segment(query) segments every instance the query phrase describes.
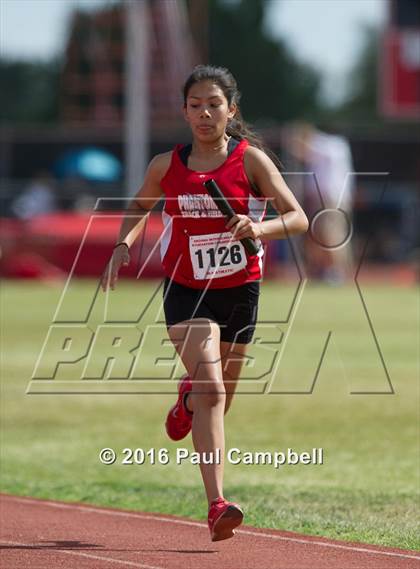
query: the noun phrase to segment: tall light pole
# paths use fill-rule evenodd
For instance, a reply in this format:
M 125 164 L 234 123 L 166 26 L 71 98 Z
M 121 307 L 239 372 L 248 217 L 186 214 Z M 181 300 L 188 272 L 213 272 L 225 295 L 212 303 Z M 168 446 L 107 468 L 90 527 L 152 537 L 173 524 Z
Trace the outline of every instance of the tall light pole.
M 125 57 L 125 160 L 126 167 L 125 176 L 125 193 L 129 196 L 134 194 L 142 183 L 147 165 L 149 152 L 150 112 L 149 79 L 150 75 L 150 48 L 149 33 L 150 25 L 148 0 L 126 0 L 123 4 L 125 11 L 126 52 Z

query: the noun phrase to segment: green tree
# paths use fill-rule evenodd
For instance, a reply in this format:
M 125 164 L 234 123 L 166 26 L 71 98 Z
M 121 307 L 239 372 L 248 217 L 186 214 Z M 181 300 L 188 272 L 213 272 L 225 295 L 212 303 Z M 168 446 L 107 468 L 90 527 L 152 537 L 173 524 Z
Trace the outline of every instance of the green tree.
M 227 3 L 222 0 L 210 0 L 209 21 L 209 61 L 213 64 L 228 67 L 237 79 L 240 89 L 243 93 L 242 106 L 245 118 L 254 121 L 274 120 L 280 122 L 301 118 L 313 119 L 321 110 L 319 99 L 320 76 L 313 68 L 296 60 L 284 41 L 271 38 L 264 27 L 264 16 L 267 5 L 263 0 L 243 0 Z
M 5 124 L 28 123 L 44 123 L 53 122 L 58 119 L 58 86 L 60 75 L 60 65 L 59 61 L 45 62 L 11 61 L 0 58 L 0 82 L 2 86 L 0 90 L 0 123 Z

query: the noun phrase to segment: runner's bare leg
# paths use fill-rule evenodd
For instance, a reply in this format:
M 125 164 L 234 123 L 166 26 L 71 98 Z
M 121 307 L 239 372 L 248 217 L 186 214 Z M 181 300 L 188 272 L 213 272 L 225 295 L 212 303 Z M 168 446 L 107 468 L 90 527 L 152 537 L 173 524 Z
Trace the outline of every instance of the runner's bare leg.
M 189 400 L 194 411 L 192 423 L 192 437 L 195 450 L 208 458 L 212 452 L 216 458 L 216 449 L 220 449 L 220 463 L 200 464 L 200 468 L 209 504 L 218 497 L 223 495 L 224 453 L 225 449 L 224 432 L 224 415 L 226 396 L 221 365 L 220 344 L 220 329 L 216 322 L 203 318 L 198 318 L 171 326 L 168 331 L 169 336 L 174 344 L 188 373 L 192 380 L 192 390 Z

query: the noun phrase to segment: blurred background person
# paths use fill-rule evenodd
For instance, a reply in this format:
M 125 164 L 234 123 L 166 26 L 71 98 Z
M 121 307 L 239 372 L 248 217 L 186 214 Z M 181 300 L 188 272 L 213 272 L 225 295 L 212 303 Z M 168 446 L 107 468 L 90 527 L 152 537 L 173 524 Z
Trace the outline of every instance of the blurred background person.
M 324 132 L 309 123 L 297 123 L 289 129 L 288 150 L 302 167 L 301 188 L 304 208 L 311 221 L 311 229 L 305 237 L 305 262 L 309 276 L 333 283 L 342 283 L 352 275 L 352 260 L 351 247 L 348 242 L 352 229 L 352 212 L 354 196 L 354 171 L 350 146 L 345 137 Z

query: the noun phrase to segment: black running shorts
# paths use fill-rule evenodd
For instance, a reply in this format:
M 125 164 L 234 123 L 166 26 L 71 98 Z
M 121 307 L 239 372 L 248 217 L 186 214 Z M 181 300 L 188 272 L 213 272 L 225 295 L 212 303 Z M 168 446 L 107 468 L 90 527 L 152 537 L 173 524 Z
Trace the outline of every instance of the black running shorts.
M 166 277 L 164 284 L 163 296 L 165 317 L 167 328 L 180 322 L 194 318 L 206 318 L 219 323 L 222 341 L 246 344 L 251 342 L 254 333 L 257 317 L 260 288 L 260 281 L 253 281 L 239 286 L 220 289 L 209 289 L 205 291 L 184 286 Z

